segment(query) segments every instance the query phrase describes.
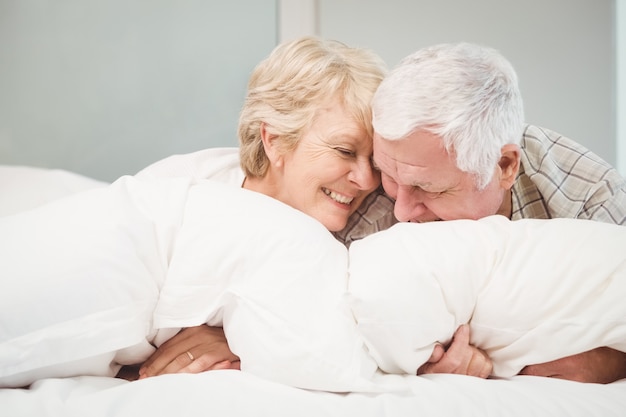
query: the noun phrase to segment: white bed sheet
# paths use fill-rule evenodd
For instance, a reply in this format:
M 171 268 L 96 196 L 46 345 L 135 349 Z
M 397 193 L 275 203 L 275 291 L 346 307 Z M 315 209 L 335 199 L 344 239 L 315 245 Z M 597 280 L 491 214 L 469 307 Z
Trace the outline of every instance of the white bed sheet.
M 195 375 L 186 374 L 169 375 L 132 382 L 106 377 L 78 377 L 40 380 L 27 389 L 0 389 L 0 415 L 13 417 L 26 416 L 123 416 L 178 417 L 208 415 L 231 416 L 372 416 L 532 416 L 597 416 L 606 417 L 626 415 L 626 379 L 607 385 L 579 383 L 555 379 L 518 376 L 508 379 L 483 380 L 459 375 L 394 376 L 406 390 L 391 393 L 373 394 L 354 393 L 340 394 L 302 390 L 266 380 L 245 372 L 231 371 L 214 371 Z M 27 188 L 21 187 L 18 171 L 1 166 L 0 173 L 12 175 L 0 177 L 0 201 L 11 202 L 13 210 L 29 208 L 61 195 L 104 184 L 69 173 L 52 173 L 63 182 L 55 181 L 47 170 L 19 168 L 19 173 L 25 175 Z M 44 185 L 50 193 L 34 199 L 22 190 L 37 192 L 37 185 Z M 16 196 L 16 191 L 29 198 L 20 201 Z
M 433 375 L 422 377 L 397 377 L 406 383 L 407 392 L 376 394 L 338 394 L 303 390 L 267 381 L 244 372 L 232 371 L 214 371 L 195 375 L 189 374 L 168 375 L 134 382 L 102 377 L 80 377 L 39 381 L 29 389 L 0 389 L 0 407 L 2 415 L 16 417 L 25 416 L 148 416 L 152 417 L 221 416 L 264 416 L 281 417 L 358 416 L 363 417 L 402 416 L 522 416 L 613 417 L 624 416 L 626 411 L 626 380 L 607 385 L 585 384 L 555 379 L 521 376 L 506 380 L 483 380 L 471 377 L 454 375 Z

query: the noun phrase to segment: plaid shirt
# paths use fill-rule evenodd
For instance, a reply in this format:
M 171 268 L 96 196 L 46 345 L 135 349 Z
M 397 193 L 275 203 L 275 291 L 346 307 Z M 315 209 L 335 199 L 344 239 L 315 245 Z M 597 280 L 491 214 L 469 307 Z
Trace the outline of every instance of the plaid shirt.
M 611 166 L 596 155 L 570 139 L 549 130 L 530 125 L 526 129 L 520 145 L 522 150 L 520 171 L 512 190 L 512 220 L 527 218 L 579 218 L 617 224 L 626 224 L 626 180 Z
M 527 218 L 547 219 L 552 218 L 572 218 L 587 219 L 617 224 L 626 224 L 626 180 L 613 168 L 599 157 L 575 142 L 557 133 L 536 126 L 528 125 L 521 140 L 521 166 L 515 183 L 512 188 L 512 220 Z M 388 228 L 397 221 L 393 215 L 393 200 L 380 188 L 370 195 L 350 218 L 346 227 L 341 231 L 334 234 L 336 238 L 347 245 L 372 233 Z
M 394 200 L 385 193 L 381 185 L 364 200 L 355 213 L 351 215 L 345 228 L 338 232 L 333 233 L 336 238 L 345 245 L 349 247 L 352 242 L 363 238 L 375 232 L 387 229 L 398 222 L 393 214 L 394 204 Z

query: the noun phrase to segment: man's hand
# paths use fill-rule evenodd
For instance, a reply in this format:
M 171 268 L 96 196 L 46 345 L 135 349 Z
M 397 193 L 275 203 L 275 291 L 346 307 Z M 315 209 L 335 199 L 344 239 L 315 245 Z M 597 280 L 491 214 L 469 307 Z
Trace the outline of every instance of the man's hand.
M 153 376 L 172 373 L 197 373 L 209 370 L 228 369 L 239 369 L 240 364 L 239 358 L 230 351 L 223 329 L 219 327 L 211 327 L 204 325 L 193 327 L 185 328 L 169 340 L 161 345 L 141 367 L 139 371 L 139 379 Z
M 452 342 L 446 351 L 442 345 L 436 345 L 430 358 L 427 362 L 418 369 L 417 374 L 448 373 L 469 375 L 482 378 L 486 378 L 491 374 L 493 367 L 492 361 L 486 353 L 470 344 L 470 330 L 468 325 L 461 325 L 454 334 Z
M 605 347 L 592 350 L 546 363 L 527 366 L 520 371 L 520 375 L 529 375 L 558 378 L 582 382 L 597 383 L 607 384 L 626 377 L 626 353 Z

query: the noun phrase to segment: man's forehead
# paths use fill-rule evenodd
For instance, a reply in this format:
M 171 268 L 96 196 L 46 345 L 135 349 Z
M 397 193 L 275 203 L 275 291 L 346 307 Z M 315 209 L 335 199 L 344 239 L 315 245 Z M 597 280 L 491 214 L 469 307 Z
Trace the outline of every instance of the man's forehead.
M 380 139 L 374 140 L 373 153 L 374 164 L 379 168 L 385 168 L 385 165 L 404 165 L 408 167 L 427 168 L 430 166 L 433 159 L 433 151 L 432 146 L 422 146 L 430 144 L 423 144 L 410 138 L 406 138 L 397 140 Z M 441 155 L 437 148 L 433 150 L 438 152 Z
M 380 138 L 374 142 L 374 152 L 373 159 L 375 167 L 385 175 L 392 178 L 398 184 L 425 188 L 434 187 L 444 187 L 456 181 L 457 170 L 453 161 L 443 147 L 441 142 L 432 137 L 423 137 L 416 138 L 410 136 L 398 141 L 392 141 Z

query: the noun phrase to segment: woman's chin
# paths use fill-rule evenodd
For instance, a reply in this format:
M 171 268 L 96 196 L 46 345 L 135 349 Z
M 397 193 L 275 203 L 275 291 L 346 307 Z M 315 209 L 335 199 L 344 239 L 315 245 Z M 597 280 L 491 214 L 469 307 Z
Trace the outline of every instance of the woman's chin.
M 346 227 L 347 223 L 347 218 L 340 218 L 342 219 L 334 218 L 328 218 L 319 221 L 331 232 L 337 232 L 342 230 Z

